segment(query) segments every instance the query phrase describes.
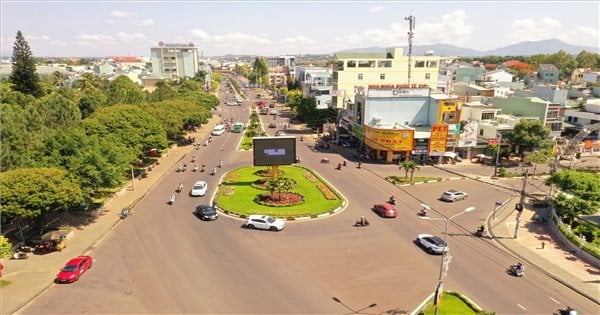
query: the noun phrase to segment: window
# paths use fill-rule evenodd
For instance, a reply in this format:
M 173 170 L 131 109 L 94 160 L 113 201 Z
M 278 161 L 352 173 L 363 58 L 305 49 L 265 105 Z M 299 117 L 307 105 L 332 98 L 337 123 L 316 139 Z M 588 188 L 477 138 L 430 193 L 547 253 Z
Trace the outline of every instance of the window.
M 494 113 L 482 113 L 481 118 L 481 120 L 493 120 L 495 115 Z
M 380 80 L 385 80 L 385 74 L 380 74 Z
M 548 111 L 547 116 L 547 118 L 557 118 L 558 116 L 558 111 Z
M 356 61 L 347 61 L 347 67 L 351 68 L 355 68 L 356 66 Z
M 549 126 L 552 131 L 561 131 L 562 123 L 558 122 L 557 123 L 553 123 Z
M 426 73 L 425 76 L 425 80 L 430 80 L 431 78 L 431 74 L 430 73 Z
M 363 80 L 363 74 L 358 74 L 358 78 L 357 76 L 358 80 Z
M 425 61 L 416 61 L 415 64 L 415 68 L 421 68 L 425 67 Z
M 484 130 L 483 129 L 479 129 L 479 136 L 483 136 L 484 132 Z
M 381 60 L 377 61 L 377 67 L 380 68 L 390 68 L 392 64 L 392 61 L 386 60 Z
M 363 68 L 374 68 L 375 66 L 375 61 L 373 60 L 359 60 L 358 63 L 358 67 Z
M 437 61 L 428 61 L 427 63 L 427 67 L 437 67 Z

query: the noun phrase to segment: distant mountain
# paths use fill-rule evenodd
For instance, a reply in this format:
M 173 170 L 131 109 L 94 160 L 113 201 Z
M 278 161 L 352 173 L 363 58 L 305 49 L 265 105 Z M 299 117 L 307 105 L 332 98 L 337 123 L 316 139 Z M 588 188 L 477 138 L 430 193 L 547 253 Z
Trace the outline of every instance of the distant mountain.
M 499 48 L 492 50 L 482 51 L 445 44 L 417 45 L 413 47 L 413 55 L 423 55 L 427 51 L 434 51 L 433 55 L 442 56 L 479 57 L 492 55 L 501 56 L 525 56 L 537 54 L 552 54 L 562 50 L 573 55 L 577 55 L 583 50 L 596 53 L 600 53 L 600 49 L 592 47 L 575 45 L 569 44 L 556 39 L 551 39 L 547 40 L 522 42 Z M 345 52 L 382 52 L 386 48 L 376 47 L 368 47 L 366 48 L 360 48 L 343 51 Z M 408 46 L 403 46 L 406 55 L 408 53 Z

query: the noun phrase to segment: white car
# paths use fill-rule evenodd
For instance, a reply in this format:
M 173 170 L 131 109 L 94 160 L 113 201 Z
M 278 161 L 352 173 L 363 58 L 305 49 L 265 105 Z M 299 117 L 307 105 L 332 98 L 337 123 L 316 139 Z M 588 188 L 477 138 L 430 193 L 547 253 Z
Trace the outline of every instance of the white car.
M 454 190 L 447 190 L 449 191 L 445 191 L 441 196 L 440 199 L 444 201 L 454 202 L 454 201 L 466 199 L 469 195 L 465 192 Z
M 418 234 L 417 237 L 417 241 L 419 245 L 426 249 L 429 253 L 436 254 L 442 254 L 443 252 L 447 252 L 449 248 L 444 240 L 439 237 L 428 234 Z
M 207 183 L 204 181 L 199 181 L 195 183 L 190 192 L 190 196 L 203 196 L 206 194 L 207 190 Z
M 244 227 L 251 229 L 260 229 L 274 231 L 281 231 L 285 226 L 285 221 L 280 219 L 276 219 L 272 217 L 263 215 L 250 215 L 244 224 Z

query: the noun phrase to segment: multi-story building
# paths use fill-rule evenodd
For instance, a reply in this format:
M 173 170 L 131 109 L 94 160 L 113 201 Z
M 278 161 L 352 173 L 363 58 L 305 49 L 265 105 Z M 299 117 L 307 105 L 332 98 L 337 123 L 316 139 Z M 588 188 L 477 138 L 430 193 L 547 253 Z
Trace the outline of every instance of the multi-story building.
M 556 66 L 552 64 L 540 64 L 537 70 L 537 76 L 538 82 L 548 84 L 557 84 L 559 77 L 560 72 Z
M 561 134 L 563 117 L 565 108 L 563 106 L 535 97 L 510 97 L 508 98 L 494 98 L 493 101 L 494 106 L 501 109 L 504 114 L 508 114 L 520 117 L 536 117 L 551 129 L 551 137 L 559 137 Z
M 564 117 L 565 131 L 562 136 L 572 137 L 585 128 L 590 125 L 596 124 L 600 122 L 600 99 L 591 99 L 586 102 L 583 109 L 569 109 L 565 110 Z M 590 140 L 595 140 L 597 144 L 600 139 L 600 133 L 596 131 L 586 137 Z
M 278 66 L 274 67 L 270 67 L 268 71 L 268 75 L 269 85 L 275 87 L 280 87 L 285 86 L 287 85 L 287 81 L 288 73 L 289 71 L 287 67 L 281 66 Z
M 187 77 L 194 77 L 198 71 L 198 49 L 193 43 L 185 44 L 173 44 L 165 43 L 161 41 L 158 46 L 151 48 L 151 56 L 152 70 L 153 74 L 180 78 Z
M 560 89 L 558 86 L 552 85 L 537 85 L 532 87 L 532 96 L 541 98 L 549 101 L 555 103 L 563 105 L 566 103 L 568 95 L 568 90 L 564 89 Z
M 282 56 L 274 57 L 266 57 L 267 63 L 269 67 L 284 67 L 293 68 L 295 65 L 295 56 L 283 55 Z
M 393 85 L 412 84 L 419 85 L 424 84 L 429 86 L 434 90 L 437 86 L 440 56 L 411 56 L 411 65 L 409 73 L 409 56 L 403 55 L 403 48 L 388 48 L 384 52 L 376 53 L 342 52 L 334 54 L 338 64 L 333 72 L 332 103 L 332 107 L 339 108 L 345 108 L 347 104 L 353 102 L 356 87 L 368 88 L 369 85 Z
M 331 106 L 331 94 L 330 92 L 332 88 L 332 68 L 300 67 L 295 67 L 296 78 L 300 85 L 303 92 L 303 97 L 305 98 L 314 97 L 317 105 L 317 109 L 324 109 Z

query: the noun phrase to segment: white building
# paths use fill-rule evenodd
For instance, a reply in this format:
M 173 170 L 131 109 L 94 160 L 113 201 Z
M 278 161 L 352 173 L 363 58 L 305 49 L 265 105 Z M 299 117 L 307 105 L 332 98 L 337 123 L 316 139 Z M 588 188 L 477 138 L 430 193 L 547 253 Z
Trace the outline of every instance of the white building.
M 483 81 L 490 82 L 512 82 L 514 77 L 513 75 L 503 69 L 498 69 L 496 70 L 490 71 L 483 74 Z
M 194 43 L 184 44 L 169 44 L 161 41 L 158 47 L 151 48 L 151 55 L 152 71 L 154 74 L 166 76 L 183 78 L 184 77 L 194 77 L 198 70 L 198 48 L 194 47 Z

